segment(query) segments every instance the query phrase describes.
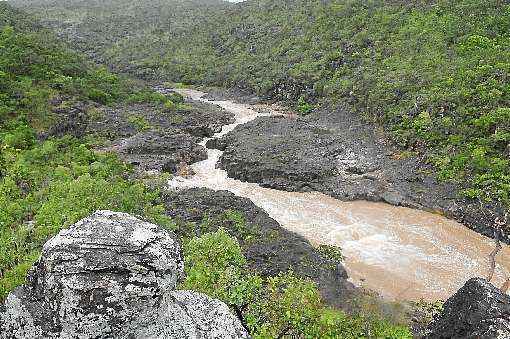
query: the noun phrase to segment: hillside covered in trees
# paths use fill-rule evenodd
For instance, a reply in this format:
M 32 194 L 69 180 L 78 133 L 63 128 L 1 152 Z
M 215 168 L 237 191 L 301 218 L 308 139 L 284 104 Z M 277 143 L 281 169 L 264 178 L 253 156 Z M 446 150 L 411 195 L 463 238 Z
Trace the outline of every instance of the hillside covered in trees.
M 157 207 L 157 192 L 151 192 L 143 185 L 127 178 L 131 169 L 112 154 L 96 154 L 92 149 L 100 143 L 100 137 L 87 128 L 100 107 L 133 101 L 158 102 L 153 97 L 141 95 L 148 92 L 144 86 L 118 77 L 105 69 L 94 66 L 85 58 L 69 50 L 48 31 L 34 23 L 33 19 L 5 4 L 0 4 L 0 46 L 2 52 L 0 58 L 0 177 L 0 299 L 4 298 L 10 290 L 24 281 L 26 272 L 39 255 L 42 244 L 61 229 L 75 222 L 98 208 L 115 208 L 129 212 L 135 212 L 161 221 L 166 220 Z
M 465 195 L 486 202 L 499 202 L 507 206 L 510 201 L 509 129 L 510 5 L 500 1 L 373 1 L 252 0 L 237 4 L 185 1 L 149 2 L 140 2 L 122 11 L 123 15 L 112 15 L 118 3 L 110 1 L 102 2 L 101 9 L 89 5 L 78 11 L 65 11 L 68 2 L 48 1 L 31 2 L 15 1 L 59 29 L 72 43 L 78 41 L 81 49 L 92 50 L 116 69 L 120 68 L 148 78 L 238 88 L 268 98 L 288 101 L 306 114 L 323 101 L 347 104 L 370 121 L 375 121 L 384 126 L 388 134 L 404 151 L 403 156 L 419 155 L 435 166 L 440 179 L 456 182 L 463 186 Z M 144 24 L 125 26 L 150 13 Z M 185 15 L 188 6 L 193 7 L 191 15 Z

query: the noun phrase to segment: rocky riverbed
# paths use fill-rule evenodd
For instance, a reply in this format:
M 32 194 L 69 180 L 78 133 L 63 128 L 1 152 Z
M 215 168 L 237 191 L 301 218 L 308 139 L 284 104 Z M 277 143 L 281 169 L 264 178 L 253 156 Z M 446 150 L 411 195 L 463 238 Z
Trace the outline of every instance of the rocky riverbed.
M 368 124 L 347 110 L 326 107 L 310 116 L 291 119 L 280 117 L 262 117 L 243 125 L 218 140 L 210 141 L 207 145 L 225 151 L 220 159 L 220 166 L 233 178 L 280 190 L 305 192 L 318 191 L 344 201 L 364 200 L 385 202 L 397 206 L 404 206 L 438 213 L 454 219 L 476 231 L 490 237 L 494 237 L 494 220 L 502 215 L 502 211 L 495 206 L 481 206 L 478 202 L 463 198 L 460 193 L 460 188 L 452 184 L 438 182 L 431 168 L 420 159 L 401 152 L 389 144 L 377 128 Z M 499 236 L 503 241 L 510 243 L 508 231 Z
M 248 198 L 286 229 L 303 236 L 316 246 L 325 245 L 341 248 L 350 279 L 358 284 L 375 290 L 387 297 L 397 299 L 426 299 L 430 300 L 446 298 L 471 277 L 487 275 L 489 264 L 488 257 L 494 246 L 492 241 L 437 213 L 425 212 L 432 209 L 423 205 L 444 201 L 455 203 L 454 197 L 444 198 L 441 189 L 452 195 L 456 188 L 436 182 L 431 173 L 425 173 L 416 158 L 397 159 L 391 146 L 385 144 L 383 139 L 374 139 L 378 132 L 368 128 L 352 131 L 343 142 L 338 135 L 340 121 L 317 117 L 298 118 L 294 115 L 267 105 L 237 104 L 229 100 L 203 99 L 204 93 L 192 90 L 179 90 L 183 95 L 217 105 L 235 114 L 236 123 L 226 126 L 212 138 L 206 138 L 200 143 L 207 146 L 207 159 L 191 166 L 193 175 L 175 178 L 168 183 L 174 189 L 205 187 L 215 190 L 228 190 L 241 197 Z M 503 284 L 509 271 L 510 247 L 504 246 L 497 261 L 497 284 Z M 394 207 L 403 205 L 415 208 Z
M 299 276 L 309 278 L 317 283 L 323 297 L 328 303 L 337 307 L 345 308 L 355 297 L 360 295 L 360 291 L 349 281 L 346 271 L 339 258 L 334 258 L 325 251 L 316 248 L 305 238 L 283 228 L 263 210 L 246 198 L 239 197 L 230 192 L 224 191 L 215 191 L 204 188 L 198 188 L 175 192 L 168 192 L 165 196 L 165 206 L 168 215 L 178 222 L 181 236 L 198 235 L 204 232 L 216 231 L 220 227 L 226 228 L 237 238 L 252 269 L 264 276 L 274 276 L 292 270 Z M 245 230 L 237 230 L 233 222 L 225 218 L 226 211 L 233 212 L 240 212 L 246 222 Z M 203 221 L 205 217 L 209 222 L 208 228 L 203 231 Z

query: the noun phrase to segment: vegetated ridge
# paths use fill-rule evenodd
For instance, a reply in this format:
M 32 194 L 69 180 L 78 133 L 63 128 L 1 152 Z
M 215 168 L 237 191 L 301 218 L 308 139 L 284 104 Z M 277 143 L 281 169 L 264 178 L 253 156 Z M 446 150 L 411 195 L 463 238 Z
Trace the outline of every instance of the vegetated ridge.
M 178 234 L 183 245 L 186 276 L 178 287 L 202 292 L 226 302 L 253 337 L 271 337 L 299 335 L 317 337 L 411 337 L 406 321 L 370 309 L 358 308 L 349 314 L 325 303 L 323 295 L 330 287 L 329 280 L 337 283 L 335 293 L 343 292 L 337 284 L 348 286 L 339 251 L 332 248 L 316 249 L 304 239 L 285 231 L 264 213 L 243 199 L 232 197 L 229 205 L 221 206 L 214 214 L 189 207 L 198 200 L 192 197 L 193 192 L 182 192 L 177 198 L 160 190 L 169 175 L 147 175 L 143 169 L 153 167 L 172 173 L 188 162 L 198 161 L 203 150 L 195 141 L 212 134 L 230 119 L 226 112 L 196 103 L 185 103 L 177 93 L 162 95 L 148 88 L 144 83 L 113 74 L 105 68 L 91 64 L 86 58 L 70 50 L 45 29 L 33 23 L 33 19 L 4 3 L 0 7 L 0 142 L 0 297 L 2 301 L 17 287 L 25 283 L 27 272 L 40 257 L 42 245 L 61 230 L 99 210 L 121 211 L 140 216 Z M 0 337 L 17 324 L 9 321 L 15 308 L 0 305 Z M 288 254 L 286 262 L 274 263 L 266 255 L 272 251 Z M 252 220 L 255 216 L 263 224 L 260 234 Z M 216 193 L 206 190 L 198 194 L 204 199 Z M 53 334 L 62 329 L 33 324 L 42 326 Z M 199 213 L 189 219 L 190 210 Z M 243 211 L 230 210 L 230 205 Z M 381 303 L 376 297 L 370 302 Z

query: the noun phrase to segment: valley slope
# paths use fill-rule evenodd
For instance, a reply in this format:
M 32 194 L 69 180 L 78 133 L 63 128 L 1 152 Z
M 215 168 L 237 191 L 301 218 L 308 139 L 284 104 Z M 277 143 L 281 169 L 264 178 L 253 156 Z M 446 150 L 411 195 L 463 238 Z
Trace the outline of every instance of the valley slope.
M 458 201 L 471 201 L 487 212 L 489 227 L 497 216 L 502 216 L 510 203 L 510 45 L 510 5 L 500 1 L 378 1 L 252 0 L 236 4 L 186 1 L 144 2 L 119 10 L 119 5 L 114 1 L 102 2 L 102 9 L 82 3 L 71 11 L 65 9 L 68 2 L 41 0 L 37 2 L 18 0 L 13 2 L 40 17 L 69 41 L 109 64 L 111 68 L 129 72 L 148 79 L 221 86 L 256 94 L 266 99 L 285 101 L 306 116 L 316 109 L 315 115 L 330 114 L 328 107 L 342 107 L 362 117 L 366 124 L 374 123 L 384 128 L 386 135 L 400 150 L 393 155 L 399 159 L 416 159 L 424 171 L 431 171 L 439 180 L 454 184 Z M 147 14 L 148 19 L 141 23 L 140 18 Z

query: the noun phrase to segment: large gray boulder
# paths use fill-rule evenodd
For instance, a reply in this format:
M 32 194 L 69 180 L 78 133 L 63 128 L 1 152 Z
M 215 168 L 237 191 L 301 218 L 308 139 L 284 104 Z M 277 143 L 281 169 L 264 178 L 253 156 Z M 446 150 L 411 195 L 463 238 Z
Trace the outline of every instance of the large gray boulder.
M 484 279 L 479 278 L 469 279 L 464 286 L 445 303 L 443 311 L 428 328 L 429 332 L 426 338 L 492 338 L 510 338 L 510 297 L 502 292 Z
M 17 289 L 7 297 L 4 306 L 0 308 L 0 338 L 224 338 L 235 338 L 248 336 L 241 324 L 224 303 L 191 291 L 175 291 L 176 285 L 183 274 L 183 263 L 178 242 L 172 234 L 151 223 L 145 222 L 126 214 L 107 211 L 99 211 L 63 231 L 45 244 L 41 257 L 29 273 L 26 285 Z

